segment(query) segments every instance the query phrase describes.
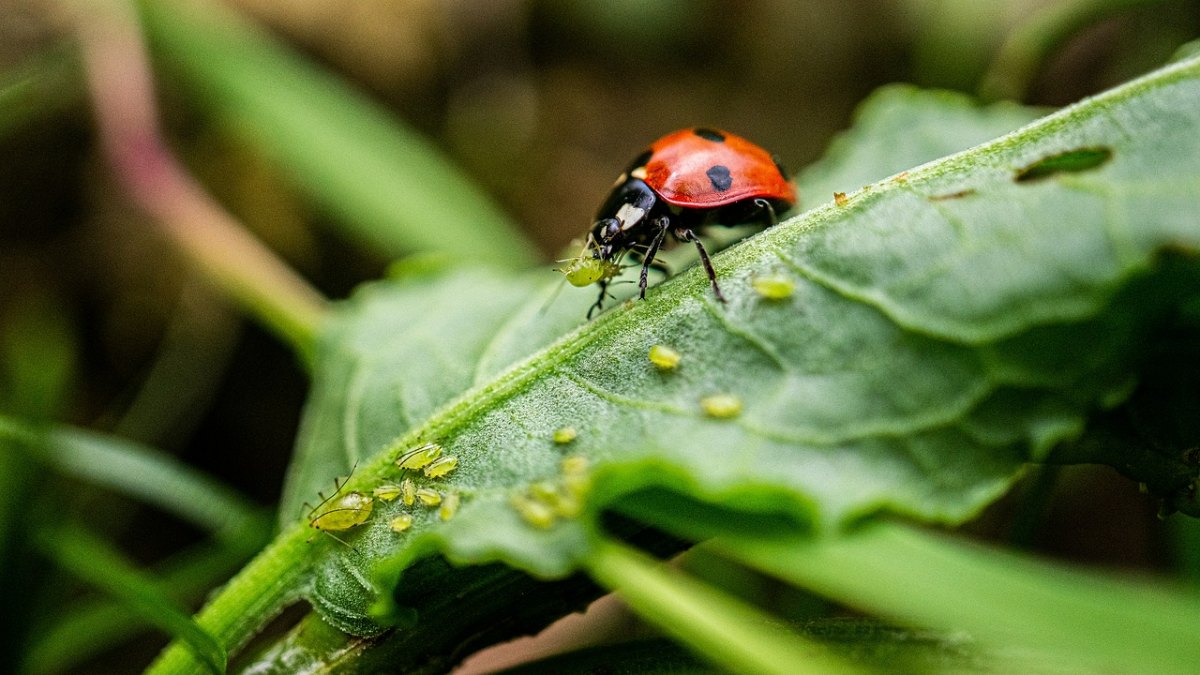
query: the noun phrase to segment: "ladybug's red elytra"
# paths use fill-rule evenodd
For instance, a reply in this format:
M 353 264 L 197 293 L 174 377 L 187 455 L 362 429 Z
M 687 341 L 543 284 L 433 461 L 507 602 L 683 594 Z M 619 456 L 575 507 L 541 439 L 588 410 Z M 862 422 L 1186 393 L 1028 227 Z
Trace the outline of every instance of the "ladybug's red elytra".
M 694 242 L 718 300 L 724 301 L 711 262 L 697 233 L 712 223 L 728 226 L 752 223 L 776 224 L 777 215 L 796 204 L 796 189 L 776 158 L 760 147 L 736 135 L 709 128 L 693 128 L 674 132 L 657 140 L 623 172 L 601 207 L 587 240 L 585 251 L 566 272 L 568 281 L 577 286 L 600 283 L 600 296 L 587 315 L 602 307 L 608 283 L 619 269 L 618 259 L 628 252 L 642 261 L 639 285 L 641 299 L 645 297 L 648 270 L 655 265 L 655 257 L 670 233 L 675 241 Z

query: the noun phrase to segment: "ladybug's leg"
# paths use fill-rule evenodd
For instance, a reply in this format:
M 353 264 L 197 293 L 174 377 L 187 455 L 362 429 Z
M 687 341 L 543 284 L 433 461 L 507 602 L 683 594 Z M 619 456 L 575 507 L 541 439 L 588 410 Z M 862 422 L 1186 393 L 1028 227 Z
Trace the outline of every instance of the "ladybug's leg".
M 755 205 L 766 211 L 768 220 L 771 227 L 774 227 L 778 222 L 776 213 L 774 208 L 768 200 L 760 198 L 758 198 L 753 201 Z
M 668 230 L 669 224 L 669 219 L 664 216 L 655 220 L 655 224 L 659 228 L 654 237 L 644 257 L 639 279 L 640 299 L 645 299 L 645 294 L 648 282 L 648 270 L 652 265 Z
M 590 320 L 595 311 L 601 309 L 605 298 L 607 294 L 608 279 L 605 279 L 598 282 L 600 289 L 599 296 L 597 300 L 589 309 L 587 313 L 586 318 Z
M 705 248 L 698 237 L 692 229 L 676 229 L 675 233 L 677 237 L 684 241 L 690 241 L 696 246 L 703 266 L 709 278 L 714 292 L 717 298 L 722 302 L 727 302 L 718 286 L 715 272 Z

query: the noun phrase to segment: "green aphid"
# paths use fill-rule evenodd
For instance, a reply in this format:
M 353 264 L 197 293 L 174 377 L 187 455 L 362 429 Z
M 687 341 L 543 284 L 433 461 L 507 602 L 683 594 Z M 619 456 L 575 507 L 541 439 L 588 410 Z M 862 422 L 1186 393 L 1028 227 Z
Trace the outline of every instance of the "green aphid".
M 573 455 L 564 458 L 561 462 L 561 469 L 564 474 L 569 475 L 582 475 L 587 473 L 590 466 L 590 463 L 587 457 L 580 455 Z
M 549 481 L 541 481 L 530 486 L 529 494 L 533 499 L 546 505 L 558 516 L 565 518 L 572 518 L 578 515 L 582 509 L 582 505 L 578 499 L 564 490 L 561 486 Z
M 580 500 L 568 494 L 562 494 L 552 506 L 553 509 L 558 516 L 569 519 L 579 516 L 583 509 L 583 505 Z
M 358 492 L 349 492 L 339 497 L 332 498 L 319 505 L 309 513 L 310 526 L 318 530 L 329 532 L 344 531 L 364 523 L 369 517 L 373 508 L 373 498 Z M 317 513 L 322 508 L 327 509 Z
M 423 487 L 416 489 L 415 493 L 416 499 L 426 506 L 436 506 L 442 502 L 442 496 L 438 491 Z
M 651 363 L 658 369 L 662 371 L 667 371 L 674 370 L 678 365 L 682 357 L 680 353 L 671 347 L 663 345 L 654 345 L 649 349 L 648 357 Z
M 584 287 L 600 281 L 609 280 L 620 274 L 621 269 L 620 265 L 612 261 L 602 260 L 586 255 L 581 256 L 570 260 L 567 266 L 558 270 L 570 284 L 576 287 Z
M 402 469 L 415 471 L 421 469 L 435 460 L 440 456 L 443 450 L 442 446 L 436 443 L 428 443 L 403 453 L 395 462 L 398 467 Z
M 446 495 L 441 504 L 438 511 L 439 518 L 444 521 L 450 520 L 457 512 L 460 505 L 460 496 L 456 493 L 450 493 Z
M 577 430 L 571 426 L 565 426 L 555 430 L 552 437 L 555 444 L 562 445 L 568 444 L 572 442 L 577 438 L 578 434 Z
M 761 297 L 771 300 L 780 300 L 790 297 L 794 292 L 796 284 L 793 278 L 781 273 L 774 273 L 754 278 L 751 283 L 752 287 Z
M 733 418 L 738 416 L 742 411 L 742 403 L 740 399 L 730 394 L 717 394 L 701 399 L 700 404 L 704 412 L 711 417 L 722 419 Z
M 416 497 L 416 488 L 414 482 L 409 478 L 405 478 L 401 484 L 402 501 L 407 506 L 411 506 L 414 504 Z
M 396 516 L 389 521 L 389 527 L 393 532 L 400 533 L 406 531 L 412 526 L 414 520 L 412 516 L 408 514 L 401 514 Z
M 540 481 L 529 486 L 529 495 L 533 498 L 548 504 L 551 503 L 559 497 L 558 485 L 550 481 Z
M 557 517 L 549 505 L 522 495 L 518 495 L 511 498 L 510 503 L 520 516 L 529 524 L 539 529 L 549 529 L 555 524 Z
M 429 478 L 436 478 L 443 477 L 454 471 L 457 466 L 458 460 L 456 456 L 447 456 L 439 458 L 424 466 L 423 471 L 424 475 Z
M 371 491 L 374 497 L 386 502 L 391 502 L 401 496 L 402 492 L 402 487 L 398 485 L 389 483 L 378 486 Z

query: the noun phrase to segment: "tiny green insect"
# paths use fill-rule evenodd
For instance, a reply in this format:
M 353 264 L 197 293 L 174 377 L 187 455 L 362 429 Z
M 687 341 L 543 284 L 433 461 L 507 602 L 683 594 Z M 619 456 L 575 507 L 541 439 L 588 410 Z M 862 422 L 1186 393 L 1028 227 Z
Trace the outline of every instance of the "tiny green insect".
M 556 516 L 549 505 L 522 495 L 511 498 L 510 503 L 519 515 L 529 524 L 539 529 L 548 529 L 556 523 Z
M 443 450 L 441 445 L 434 443 L 428 443 L 403 453 L 395 462 L 399 468 L 409 470 L 419 470 L 437 459 L 441 454 Z
M 388 483 L 375 487 L 372 491 L 372 496 L 386 502 L 393 501 L 402 495 L 402 487 L 398 485 Z
M 619 274 L 622 266 L 612 261 L 602 260 L 590 256 L 582 255 L 579 257 L 570 259 L 567 266 L 558 270 L 562 273 L 570 284 L 576 287 L 584 287 L 597 282 L 611 279 Z
M 577 430 L 571 426 L 565 426 L 555 430 L 553 433 L 553 442 L 560 445 L 568 444 L 572 442 L 577 438 L 578 434 Z
M 411 506 L 414 504 L 416 497 L 416 488 L 414 483 L 410 478 L 406 478 L 401 482 L 402 501 L 407 506 Z
M 662 371 L 674 370 L 678 365 L 682 357 L 680 353 L 671 347 L 663 345 L 655 345 L 650 348 L 648 356 L 651 363 L 657 368 Z
M 792 296 L 796 286 L 795 281 L 790 277 L 781 273 L 773 273 L 752 279 L 751 285 L 758 294 L 764 298 L 771 300 L 780 300 Z
M 409 529 L 413 523 L 413 517 L 408 514 L 401 514 L 396 516 L 389 521 L 389 527 L 393 532 L 400 533 Z
M 711 417 L 724 419 L 736 417 L 742 412 L 742 403 L 740 399 L 730 394 L 716 394 L 701 399 L 700 404 L 704 412 Z
M 564 458 L 561 462 L 561 469 L 564 474 L 571 475 L 579 475 L 586 474 L 589 468 L 590 463 L 587 457 L 580 455 L 573 455 Z
M 310 525 L 315 529 L 325 531 L 344 531 L 364 523 L 369 517 L 373 508 L 373 499 L 369 496 L 359 492 L 349 492 L 331 501 L 327 500 L 310 512 Z M 317 513 L 325 504 L 329 504 L 327 510 Z
M 439 518 L 444 521 L 450 520 L 457 512 L 460 505 L 460 496 L 456 493 L 450 493 L 446 495 L 441 504 L 438 511 Z
M 442 495 L 436 491 L 431 489 L 422 487 L 417 489 L 415 493 L 416 498 L 425 506 L 435 506 L 441 503 L 442 499 Z
M 565 518 L 572 518 L 578 516 L 582 509 L 582 503 L 571 493 L 570 488 L 565 488 L 550 481 L 541 481 L 530 486 L 529 494 L 532 499 L 549 507 L 555 515 Z
M 458 460 L 456 456 L 446 456 L 439 458 L 424 466 L 423 471 L 424 475 L 429 478 L 436 478 L 443 477 L 454 471 L 457 466 Z

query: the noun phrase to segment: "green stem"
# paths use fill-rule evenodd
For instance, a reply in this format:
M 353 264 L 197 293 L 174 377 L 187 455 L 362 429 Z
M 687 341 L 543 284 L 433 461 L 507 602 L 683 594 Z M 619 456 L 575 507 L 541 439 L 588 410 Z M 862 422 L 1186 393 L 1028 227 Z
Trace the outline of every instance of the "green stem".
M 216 638 L 226 650 L 233 652 L 297 597 L 311 574 L 307 541 L 310 530 L 297 526 L 278 537 L 227 584 L 196 617 L 197 623 Z M 148 675 L 193 672 L 196 664 L 193 654 L 178 640 L 165 649 L 147 671 Z
M 80 38 L 85 75 L 92 98 L 102 146 L 117 175 L 134 202 L 157 224 L 168 240 L 194 264 L 211 284 L 291 345 L 306 360 L 311 358 L 315 334 L 325 314 L 325 299 L 247 231 L 205 191 L 174 156 L 160 134 L 146 51 L 131 7 L 122 1 L 103 5 L 77 6 L 76 29 Z
M 1105 671 L 1122 672 L 1191 673 L 1200 661 L 1200 599 L 1191 593 L 1127 579 L 1106 578 L 1056 566 L 1005 551 L 968 544 L 903 525 L 874 523 L 846 536 L 820 540 L 800 536 L 768 538 L 722 537 L 709 543 L 725 556 L 856 607 L 915 624 L 950 630 L 965 630 L 981 642 L 1040 650 L 1047 656 Z
M 665 567 L 659 562 L 636 551 L 614 543 L 604 542 L 598 544 L 583 564 L 598 583 L 616 591 L 640 615 L 723 668 L 740 673 L 777 673 L 781 675 L 808 673 L 851 673 L 859 671 L 853 665 L 830 654 L 825 647 L 781 627 L 772 617 L 712 587 Z

